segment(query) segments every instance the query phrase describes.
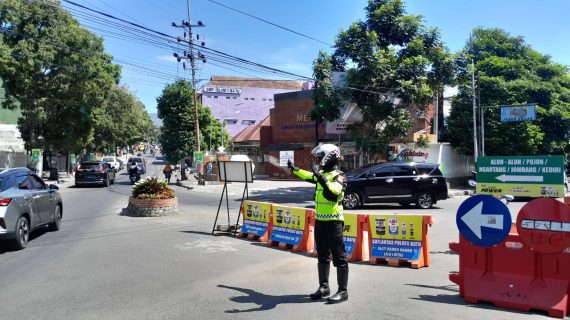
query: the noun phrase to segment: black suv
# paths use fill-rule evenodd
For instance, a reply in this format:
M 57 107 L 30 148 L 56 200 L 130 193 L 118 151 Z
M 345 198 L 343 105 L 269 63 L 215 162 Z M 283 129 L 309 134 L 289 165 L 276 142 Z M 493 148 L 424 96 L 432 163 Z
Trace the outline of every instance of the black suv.
M 371 164 L 358 168 L 347 174 L 348 184 L 343 201 L 344 209 L 355 209 L 366 203 L 398 203 L 403 206 L 407 206 L 414 202 L 419 208 L 426 209 L 431 208 L 437 201 L 448 198 L 448 193 L 446 179 L 438 168 L 439 164 L 409 163 L 384 163 L 380 164 Z

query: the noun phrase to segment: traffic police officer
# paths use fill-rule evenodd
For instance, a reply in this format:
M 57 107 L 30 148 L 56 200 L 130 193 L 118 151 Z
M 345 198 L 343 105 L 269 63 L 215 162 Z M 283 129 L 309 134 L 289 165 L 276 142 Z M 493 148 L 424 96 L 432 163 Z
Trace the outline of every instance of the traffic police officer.
M 342 202 L 346 185 L 346 178 L 342 171 L 338 170 L 338 161 L 340 157 L 340 151 L 338 147 L 332 144 L 322 144 L 311 151 L 311 172 L 297 168 L 289 161 L 288 166 L 295 175 L 308 182 L 316 184 L 315 203 L 316 220 L 315 229 L 315 236 L 318 255 L 318 265 L 319 289 L 310 295 L 311 299 L 318 300 L 331 294 L 328 281 L 330 266 L 329 258 L 332 252 L 333 264 L 337 269 L 338 292 L 327 299 L 327 303 L 339 303 L 348 300 L 347 286 L 348 280 L 348 263 L 346 259 L 343 237 L 344 220 Z

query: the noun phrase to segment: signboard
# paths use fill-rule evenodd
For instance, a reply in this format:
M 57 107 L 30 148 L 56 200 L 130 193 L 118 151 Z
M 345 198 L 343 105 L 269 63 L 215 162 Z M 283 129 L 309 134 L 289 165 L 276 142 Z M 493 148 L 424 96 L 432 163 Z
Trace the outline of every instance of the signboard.
M 238 88 L 232 88 L 212 87 L 204 87 L 204 92 L 211 93 L 226 93 L 237 94 L 241 94 L 242 89 Z
M 75 154 L 70 154 L 70 160 L 71 166 L 75 166 L 77 161 L 76 156 Z
M 279 156 L 280 154 L 279 161 L 279 165 L 282 167 L 287 167 L 287 163 L 289 159 L 294 165 L 294 151 L 280 151 Z
M 522 105 L 520 106 L 505 106 L 501 107 L 501 122 L 510 122 L 525 121 L 536 120 L 536 105 Z
M 509 210 L 505 204 L 493 196 L 485 195 L 476 195 L 464 201 L 458 209 L 456 217 L 456 224 L 461 234 L 471 243 L 478 246 L 493 246 L 505 240 L 510 230 L 512 221 Z
M 554 199 L 549 199 L 541 198 L 529 202 L 522 207 L 517 217 L 516 226 L 522 242 L 529 247 L 539 252 L 546 253 L 558 253 L 570 248 L 570 207 L 563 203 Z
M 89 153 L 89 160 L 95 160 L 96 158 L 95 153 Z
M 38 162 L 40 161 L 41 149 L 32 149 L 32 161 L 34 162 Z
M 244 220 L 242 228 L 243 233 L 253 234 L 261 237 L 266 234 L 269 223 L 271 208 L 271 204 L 269 203 L 260 202 L 245 200 L 244 203 Z
M 204 156 L 203 152 L 199 151 L 194 151 L 193 154 L 193 162 L 196 164 L 202 163 L 203 162 L 203 158 Z
M 295 245 L 299 245 L 301 239 L 302 239 L 305 226 L 306 209 L 291 207 L 274 205 L 272 208 L 273 212 L 273 226 L 271 234 L 271 241 L 276 241 Z
M 350 256 L 353 252 L 357 237 L 358 218 L 358 214 L 354 214 L 344 213 L 344 222 L 343 237 L 345 249 L 345 253 Z
M 363 118 L 362 114 L 356 104 L 351 104 L 345 105 L 340 109 L 340 118 L 331 122 L 327 122 L 325 127 L 327 134 L 344 134 L 348 132 L 348 127 L 356 123 L 360 123 Z
M 419 215 L 370 215 L 369 220 L 372 239 L 372 246 L 370 256 L 389 258 L 396 258 L 412 260 L 417 260 L 422 246 L 423 224 L 423 216 Z
M 246 182 L 250 183 L 253 182 L 253 169 L 251 161 L 218 161 L 218 170 L 220 178 L 220 181 L 229 182 Z
M 476 190 L 479 194 L 502 195 L 510 195 L 522 197 L 560 197 L 564 196 L 564 156 L 508 156 L 506 157 L 479 157 L 477 160 L 477 183 Z

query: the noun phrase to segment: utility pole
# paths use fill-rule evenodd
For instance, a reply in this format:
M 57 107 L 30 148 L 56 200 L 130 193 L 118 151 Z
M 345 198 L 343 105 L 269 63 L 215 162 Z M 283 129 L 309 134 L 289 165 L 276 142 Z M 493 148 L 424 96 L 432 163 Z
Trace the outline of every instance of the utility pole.
M 196 148 L 197 153 L 201 151 L 201 146 L 200 148 L 201 141 L 199 124 L 197 100 L 197 92 L 196 88 L 197 84 L 196 75 L 196 58 L 201 59 L 205 64 L 206 60 L 204 55 L 199 52 L 197 56 L 194 53 L 194 38 L 192 30 L 193 27 L 206 27 L 201 21 L 198 21 L 196 25 L 192 24 L 190 12 L 190 0 L 187 0 L 187 17 L 188 21 L 182 21 L 181 26 L 173 22 L 171 26 L 181 28 L 188 31 L 188 37 L 186 40 L 186 32 L 184 32 L 184 37 L 178 37 L 176 41 L 180 42 L 184 41 L 188 43 L 189 48 L 189 52 L 184 51 L 183 57 L 174 52 L 174 55 L 179 63 L 182 59 L 190 61 L 191 68 L 193 96 L 194 122 L 195 126 Z M 202 163 L 199 167 L 197 165 L 199 174 L 202 174 Z M 184 170 L 182 173 L 184 181 L 185 175 Z M 205 46 L 205 42 L 201 42 L 201 46 Z M 183 65 L 185 69 L 185 62 Z
M 475 84 L 475 68 L 474 59 L 472 59 L 472 99 L 473 107 L 472 105 L 473 117 L 473 132 L 474 154 L 474 160 L 476 164 L 477 162 L 478 157 L 477 128 L 477 116 L 476 112 L 477 110 Z

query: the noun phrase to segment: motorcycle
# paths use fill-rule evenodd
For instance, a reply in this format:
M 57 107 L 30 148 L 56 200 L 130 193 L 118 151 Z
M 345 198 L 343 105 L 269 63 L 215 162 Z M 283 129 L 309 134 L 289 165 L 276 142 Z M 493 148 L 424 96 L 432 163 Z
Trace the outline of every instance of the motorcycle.
M 130 173 L 129 179 L 130 179 L 132 185 L 133 183 L 133 185 L 140 180 L 140 178 L 141 178 L 139 173 Z
M 514 200 L 514 196 L 512 195 L 502 195 L 498 196 L 494 196 L 498 199 L 506 205 L 507 205 Z M 476 179 L 476 171 L 472 171 L 471 174 L 472 174 L 470 178 L 467 182 L 472 187 L 476 187 L 477 184 Z

